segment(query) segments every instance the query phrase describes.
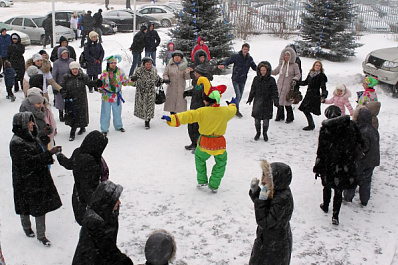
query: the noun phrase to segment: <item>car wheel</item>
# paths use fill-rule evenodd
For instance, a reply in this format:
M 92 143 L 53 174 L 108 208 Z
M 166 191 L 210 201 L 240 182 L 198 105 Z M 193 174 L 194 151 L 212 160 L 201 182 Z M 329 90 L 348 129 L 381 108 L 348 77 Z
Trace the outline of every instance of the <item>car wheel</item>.
M 0 7 L 5 7 L 7 5 L 3 2 L 1 2 L 0 5 Z
M 171 26 L 171 22 L 169 20 L 165 19 L 164 18 L 161 22 L 161 26 L 164 27 L 170 27 Z

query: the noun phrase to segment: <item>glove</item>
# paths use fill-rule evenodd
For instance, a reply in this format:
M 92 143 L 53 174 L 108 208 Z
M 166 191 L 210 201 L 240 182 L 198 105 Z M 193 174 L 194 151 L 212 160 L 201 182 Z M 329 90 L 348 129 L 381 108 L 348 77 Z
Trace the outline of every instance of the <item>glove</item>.
M 102 87 L 103 84 L 102 80 L 98 79 L 97 78 L 96 85 L 98 87 Z
M 229 105 L 232 104 L 236 104 L 237 103 L 236 98 L 232 97 L 231 101 L 227 101 L 225 102 Z
M 254 177 L 251 181 L 250 188 L 252 192 L 254 192 L 259 188 L 258 183 L 259 185 L 259 179 L 255 177 L 255 179 Z
M 164 78 L 163 83 L 168 84 L 170 84 L 170 80 L 169 79 L 165 79 Z
M 73 102 L 73 99 L 67 99 L 68 102 Z
M 132 76 L 129 78 L 133 81 L 137 81 L 138 79 L 138 77 L 136 76 Z
M 259 198 L 261 200 L 267 200 L 268 198 L 268 194 L 269 196 L 270 191 L 267 191 L 267 187 L 265 184 L 261 190 Z
M 160 118 L 166 120 L 170 122 L 171 122 L 171 117 L 166 115 L 164 115 Z
M 318 173 L 315 174 L 315 179 L 319 178 L 317 177 L 321 178 L 321 175 Z
M 251 101 L 248 101 L 245 103 L 251 105 Z
M 294 80 L 292 80 L 291 85 L 293 87 L 297 86 L 296 85 L 296 81 Z
M 50 150 L 49 151 L 52 155 L 55 154 L 57 155 L 61 153 L 62 152 L 62 148 L 61 146 L 57 146 L 55 147 L 54 147 Z

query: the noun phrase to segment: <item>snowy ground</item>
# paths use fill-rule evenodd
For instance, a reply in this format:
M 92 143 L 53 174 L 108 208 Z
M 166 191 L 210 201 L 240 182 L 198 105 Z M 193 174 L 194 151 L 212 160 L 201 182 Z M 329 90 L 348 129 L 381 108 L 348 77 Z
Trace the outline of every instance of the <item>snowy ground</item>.
M 343 204 L 340 216 L 340 226 L 331 225 L 331 213 L 325 214 L 319 208 L 322 198 L 322 186 L 319 180 L 315 181 L 312 169 L 314 162 L 320 124 L 324 116 L 315 117 L 316 130 L 308 132 L 301 130 L 306 124 L 305 116 L 295 107 L 295 121 L 291 124 L 270 122 L 269 142 L 254 141 L 254 121 L 251 117 L 251 106 L 242 104 L 243 119 L 231 119 L 226 135 L 229 163 L 218 193 L 214 194 L 195 188 L 196 178 L 193 155 L 184 148 L 189 142 L 186 126 L 175 128 L 168 127 L 160 118 L 165 113 L 160 105 L 156 107 L 155 119 L 151 123 L 151 130 L 145 130 L 143 121 L 133 116 L 135 88 L 127 87 L 123 89 L 126 102 L 123 106 L 124 135 L 111 128 L 109 135 L 109 143 L 104 154 L 110 168 L 110 179 L 124 186 L 118 242 L 120 249 L 129 255 L 136 265 L 145 261 L 143 250 L 147 235 L 155 229 L 164 228 L 174 234 L 178 245 L 177 258 L 173 264 L 201 265 L 205 264 L 234 265 L 248 264 L 256 229 L 253 206 L 248 194 L 250 179 L 261 176 L 260 159 L 285 162 L 291 166 L 293 173 L 291 188 L 294 196 L 295 208 L 291 222 L 294 240 L 291 264 L 398 264 L 397 249 L 398 224 L 397 219 L 397 156 L 396 143 L 398 124 L 397 100 L 379 88 L 377 92 L 383 107 L 379 116 L 381 141 L 381 166 L 375 170 L 372 186 L 372 195 L 368 207 L 361 208 L 357 197 L 352 204 Z M 73 182 L 72 173 L 55 163 L 52 167 L 52 174 L 64 205 L 58 210 L 47 215 L 47 235 L 54 245 L 49 248 L 45 248 L 24 235 L 18 217 L 14 211 L 10 161 L 8 145 L 12 135 L 11 129 L 12 117 L 18 110 L 23 97 L 22 92 L 16 93 L 17 99 L 13 104 L 5 99 L 4 83 L 0 83 L 0 111 L 3 117 L 0 122 L 0 132 L 4 135 L 0 139 L 0 167 L 3 171 L 0 188 L 0 211 L 1 233 L 0 240 L 7 264 L 16 265 L 27 264 L 31 265 L 70 264 L 77 244 L 80 227 L 75 223 L 71 205 L 71 197 Z M 361 90 L 361 63 L 368 52 L 377 48 L 396 46 L 393 35 L 365 35 L 358 41 L 366 45 L 357 50 L 357 56 L 344 63 L 323 62 L 329 80 L 328 84 L 329 96 L 337 83 L 344 82 L 352 92 Z M 267 59 L 276 68 L 280 52 L 286 44 L 297 39 L 284 40 L 262 35 L 250 39 L 251 53 L 257 63 Z M 125 60 L 118 65 L 128 73 L 130 65 L 128 48 L 133 38 L 132 33 L 118 33 L 116 36 L 103 36 L 106 55 L 121 54 Z M 0 9 L 0 16 L 5 19 L 18 14 L 42 14 L 51 9 L 51 4 L 42 2 L 33 4 L 16 2 L 13 8 Z M 68 141 L 69 128 L 59 121 L 58 126 L 57 144 L 63 146 L 64 153 L 69 157 L 84 137 L 78 136 L 73 143 Z M 90 116 L 88 131 L 99 129 L 100 94 L 89 94 Z M 223 98 L 227 101 L 234 95 L 230 76 L 215 76 L 214 85 L 226 84 L 228 89 Z M 79 9 L 96 10 L 103 6 L 91 4 L 71 4 L 57 3 L 56 9 L 71 9 L 78 5 Z M 303 73 L 307 74 L 313 63 L 314 59 L 302 58 Z M 250 71 L 242 103 L 246 102 L 254 73 Z M 25 58 L 40 50 L 41 46 L 29 46 L 26 51 Z M 159 29 L 162 41 L 169 41 L 165 29 Z M 234 49 L 239 51 L 242 41 L 236 39 Z M 78 40 L 70 44 L 80 53 Z M 161 75 L 164 69 L 158 59 L 158 70 Z M 355 107 L 355 99 L 351 97 L 351 104 Z

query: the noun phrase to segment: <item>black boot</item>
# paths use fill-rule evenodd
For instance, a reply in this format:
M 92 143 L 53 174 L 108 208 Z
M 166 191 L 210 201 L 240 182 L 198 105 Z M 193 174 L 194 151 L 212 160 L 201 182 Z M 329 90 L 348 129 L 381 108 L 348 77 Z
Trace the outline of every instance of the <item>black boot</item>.
M 263 137 L 265 142 L 269 141 L 268 140 L 268 136 L 267 133 L 269 126 L 269 122 L 264 121 L 263 124 Z
M 261 132 L 261 121 L 259 119 L 255 119 L 255 122 L 256 134 L 254 138 L 255 142 L 256 141 L 259 139 Z
M 18 80 L 15 80 L 14 88 L 14 92 L 18 92 L 19 91 L 19 87 Z
M 150 119 L 146 121 L 145 122 L 145 129 L 150 129 Z
M 283 106 L 279 106 L 277 110 L 277 113 L 275 121 L 285 120 L 284 119 L 284 110 Z
M 292 106 L 285 106 L 287 114 L 286 123 L 290 123 L 293 122 L 294 118 L 294 116 Z
M 85 127 L 81 127 L 79 131 L 78 130 L 78 135 L 82 135 L 85 131 L 86 133 L 86 131 Z
M 310 112 L 304 112 L 304 113 L 306 117 L 308 122 L 308 126 L 304 127 L 303 130 L 307 131 L 314 130 L 315 126 L 313 119 L 313 118 Z
M 64 115 L 63 110 L 59 110 L 59 118 L 60 122 L 64 122 Z
M 73 128 L 72 126 L 70 133 L 69 141 L 74 141 L 75 140 L 75 136 L 76 128 Z

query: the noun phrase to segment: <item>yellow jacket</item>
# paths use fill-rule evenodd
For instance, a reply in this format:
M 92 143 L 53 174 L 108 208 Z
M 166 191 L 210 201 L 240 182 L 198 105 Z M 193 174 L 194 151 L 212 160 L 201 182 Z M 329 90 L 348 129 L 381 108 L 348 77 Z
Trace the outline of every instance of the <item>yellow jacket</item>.
M 217 107 L 212 107 L 210 106 L 184 112 L 178 113 L 174 115 L 170 115 L 171 121 L 166 123 L 170 126 L 177 127 L 181 124 L 195 123 L 196 121 L 199 125 L 199 133 L 203 136 L 223 136 L 226 130 L 228 121 L 234 117 L 236 113 L 237 109 L 235 104 L 230 104 L 229 106 Z M 221 154 L 225 152 L 225 148 L 222 149 L 212 150 L 205 149 L 198 144 L 201 151 L 203 151 L 211 155 L 217 155 Z

